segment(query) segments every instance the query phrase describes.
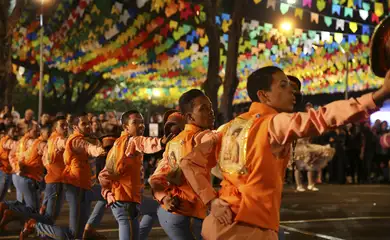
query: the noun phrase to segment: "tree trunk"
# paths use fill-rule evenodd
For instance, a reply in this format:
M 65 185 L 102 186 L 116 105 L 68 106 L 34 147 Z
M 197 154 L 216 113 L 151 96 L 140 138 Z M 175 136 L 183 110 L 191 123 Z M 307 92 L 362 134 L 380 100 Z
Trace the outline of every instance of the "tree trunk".
M 218 117 L 218 90 L 221 84 L 221 80 L 219 75 L 220 57 L 220 41 L 218 28 L 216 24 L 217 4 L 215 0 L 205 0 L 203 4 L 205 8 L 207 18 L 206 23 L 206 33 L 209 39 L 209 56 L 207 78 L 203 84 L 203 88 L 206 94 L 211 100 L 214 112 Z
M 12 92 L 16 84 L 16 80 L 15 76 L 12 76 L 11 46 L 12 42 L 12 33 L 21 15 L 22 9 L 25 3 L 25 0 L 17 0 L 16 5 L 14 9 L 10 15 L 8 13 L 11 1 L 9 0 L 0 0 L 0 104 L 11 104 L 12 100 Z
M 237 68 L 238 54 L 239 41 L 242 33 L 242 21 L 245 8 L 247 4 L 247 0 L 234 0 L 234 7 L 232 15 L 232 23 L 229 30 L 229 34 L 227 56 L 227 60 L 225 72 L 225 79 L 223 85 L 223 93 L 221 101 L 221 107 L 220 109 L 222 113 L 224 122 L 231 120 L 233 116 L 233 99 L 236 89 L 238 85 Z

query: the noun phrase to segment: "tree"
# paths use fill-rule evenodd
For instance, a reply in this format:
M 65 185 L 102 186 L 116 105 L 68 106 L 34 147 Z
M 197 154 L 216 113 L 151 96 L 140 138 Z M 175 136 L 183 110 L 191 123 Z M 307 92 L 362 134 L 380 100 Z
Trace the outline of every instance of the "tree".
M 50 76 L 49 82 L 44 91 L 44 101 L 45 111 L 48 112 L 54 113 L 58 111 L 77 113 L 85 111 L 89 102 L 93 99 L 96 94 L 105 87 L 113 86 L 115 82 L 109 79 L 105 79 L 100 75 L 88 75 L 85 73 L 73 74 L 55 69 L 49 69 L 46 65 L 44 69 L 44 74 L 49 74 Z M 39 70 L 39 66 L 35 64 L 31 64 L 13 59 L 13 62 L 19 65 L 23 66 L 27 69 L 38 72 Z M 35 109 L 37 105 L 36 96 L 33 96 L 21 105 Z M 55 79 L 64 81 L 61 83 L 60 87 L 56 84 Z
M 206 28 L 206 33 L 208 37 L 209 41 L 208 45 L 209 47 L 209 58 L 208 65 L 207 78 L 202 86 L 206 94 L 210 99 L 212 103 L 213 109 L 216 115 L 218 112 L 218 90 L 221 85 L 221 79 L 219 75 L 220 57 L 220 38 L 219 31 L 218 27 L 216 23 L 216 18 L 218 7 L 218 3 L 214 0 L 204 0 L 203 3 L 205 10 L 207 19 L 205 24 Z
M 21 15 L 23 6 L 25 5 L 25 0 L 0 0 L 0 103 L 6 104 L 10 104 L 12 100 L 12 91 L 16 84 L 16 78 L 12 74 L 11 48 L 12 40 L 12 34 L 17 22 Z
M 225 73 L 225 77 L 223 85 L 223 93 L 221 101 L 221 105 L 220 109 L 223 116 L 224 123 L 231 120 L 233 116 L 233 106 L 232 104 L 234 95 L 238 85 L 237 67 L 238 53 L 239 41 L 242 34 L 242 22 L 244 15 L 245 8 L 248 0 L 234 0 L 234 7 L 232 11 L 232 23 L 229 30 L 229 34 L 227 54 L 227 59 Z

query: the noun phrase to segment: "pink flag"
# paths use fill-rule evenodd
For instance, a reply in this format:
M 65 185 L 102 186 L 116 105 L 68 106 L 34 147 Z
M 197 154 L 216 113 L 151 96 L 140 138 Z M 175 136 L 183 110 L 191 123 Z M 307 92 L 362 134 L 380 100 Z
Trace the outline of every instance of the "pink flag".
M 303 0 L 303 7 L 307 6 L 307 7 L 311 8 L 312 6 L 312 0 Z

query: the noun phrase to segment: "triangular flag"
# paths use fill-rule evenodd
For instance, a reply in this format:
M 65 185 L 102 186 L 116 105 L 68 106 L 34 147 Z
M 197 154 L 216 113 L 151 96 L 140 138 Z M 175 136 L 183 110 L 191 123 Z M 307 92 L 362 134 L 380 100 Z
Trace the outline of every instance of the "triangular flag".
M 303 9 L 299 8 L 297 8 L 296 7 L 294 16 L 297 17 L 299 17 L 302 21 L 303 15 Z
M 319 14 L 315 13 L 312 12 L 311 15 L 311 22 L 315 22 L 317 25 L 319 22 Z
M 371 21 L 374 23 L 374 22 L 379 23 L 379 19 L 377 15 L 374 13 L 372 13 Z
M 351 8 L 344 8 L 344 17 L 351 16 L 349 17 L 353 18 L 353 9 Z
M 362 7 L 362 0 L 354 0 L 354 5 L 360 8 Z
M 324 10 L 326 6 L 326 1 L 324 0 L 317 0 L 316 7 L 317 5 L 317 8 L 320 12 Z
M 330 33 L 328 32 L 321 32 L 321 41 L 325 42 L 329 41 L 330 37 Z
M 341 11 L 341 9 L 340 5 L 333 4 L 332 7 L 332 14 L 336 14 L 335 13 L 338 15 L 340 15 Z
M 365 34 L 368 35 L 370 34 L 370 29 L 368 25 L 363 25 L 362 28 L 362 34 L 365 35 Z
M 369 14 L 368 15 L 368 11 L 361 9 L 359 9 L 359 14 L 362 19 L 365 20 L 367 19 Z
M 303 0 L 303 7 L 307 6 L 307 7 L 311 8 L 312 6 L 312 0 Z
M 324 19 L 324 21 L 328 28 L 329 27 L 332 25 L 332 18 L 327 16 L 325 16 Z
M 350 22 L 349 25 L 349 27 L 354 34 L 357 30 L 358 28 L 358 27 L 356 22 Z
M 280 10 L 283 15 L 287 13 L 289 9 L 289 4 L 283 3 L 281 3 L 280 6 Z
M 348 0 L 347 7 L 349 8 L 353 8 L 354 6 L 354 4 L 353 0 Z
M 276 0 L 268 0 L 267 3 L 267 8 L 271 7 L 274 11 L 275 10 L 276 4 Z
M 257 4 L 261 2 L 263 0 L 253 0 L 255 4 Z
M 350 35 L 352 34 L 348 35 L 348 43 L 353 43 L 357 41 L 356 35 Z
M 376 16 L 381 17 L 384 13 L 383 3 L 375 2 L 375 12 Z
M 370 8 L 370 3 L 364 2 L 363 2 L 362 6 L 364 10 L 369 11 L 371 7 Z
M 367 44 L 369 41 L 369 36 L 367 35 L 363 35 L 362 34 L 361 39 L 364 44 Z
M 336 27 L 335 28 L 336 30 L 341 29 L 343 32 L 344 30 L 344 20 L 340 19 L 337 19 L 336 22 Z
M 342 42 L 343 38 L 343 34 L 341 33 L 334 33 L 334 40 L 338 43 L 340 44 Z

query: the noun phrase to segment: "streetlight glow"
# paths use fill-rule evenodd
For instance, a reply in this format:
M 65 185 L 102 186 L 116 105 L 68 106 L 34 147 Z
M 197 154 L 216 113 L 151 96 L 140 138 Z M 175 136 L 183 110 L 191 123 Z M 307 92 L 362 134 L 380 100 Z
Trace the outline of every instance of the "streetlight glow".
M 153 89 L 152 93 L 154 97 L 160 97 L 161 95 L 161 91 L 158 89 Z
M 292 25 L 291 22 L 287 21 L 286 21 L 281 24 L 281 28 L 283 31 L 287 31 L 286 32 L 291 30 L 292 29 Z

